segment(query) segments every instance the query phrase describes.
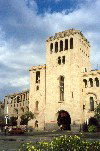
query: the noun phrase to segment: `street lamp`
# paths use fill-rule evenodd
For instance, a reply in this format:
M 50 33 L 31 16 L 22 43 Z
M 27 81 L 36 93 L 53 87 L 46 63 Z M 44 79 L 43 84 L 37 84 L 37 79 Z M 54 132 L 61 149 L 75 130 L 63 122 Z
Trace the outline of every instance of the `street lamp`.
M 9 119 L 8 112 L 8 107 L 7 105 L 7 110 L 5 118 L 6 120 L 6 126 L 8 123 L 8 117 Z

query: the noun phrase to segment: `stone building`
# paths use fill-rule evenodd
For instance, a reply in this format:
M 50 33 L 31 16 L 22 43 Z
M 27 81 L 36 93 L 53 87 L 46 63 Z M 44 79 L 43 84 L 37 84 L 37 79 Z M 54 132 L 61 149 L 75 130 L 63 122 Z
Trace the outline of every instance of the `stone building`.
M 19 93 L 9 94 L 11 95 L 5 96 L 4 103 L 5 108 L 4 112 L 5 110 L 5 115 L 9 117 L 9 118 L 13 116 L 18 118 L 19 120 L 21 116 L 22 115 L 27 111 L 29 111 L 29 90 L 25 91 L 23 91 Z
M 3 115 L 4 115 L 4 104 L 1 100 L 0 102 L 0 116 Z
M 29 110 L 35 114 L 35 118 L 29 122 L 29 126 L 31 126 L 40 130 L 46 129 L 47 130 L 58 129 L 60 125 L 65 124 L 65 129 L 69 130 L 73 130 L 75 129 L 79 130 L 81 125 L 85 122 L 92 116 L 94 115 L 94 110 L 96 106 L 100 103 L 100 70 L 92 70 L 90 60 L 90 44 L 83 34 L 78 30 L 70 29 L 72 30 L 68 30 L 61 32 L 57 33 L 53 36 L 46 40 L 46 65 L 36 66 L 31 67 L 30 72 L 30 83 Z

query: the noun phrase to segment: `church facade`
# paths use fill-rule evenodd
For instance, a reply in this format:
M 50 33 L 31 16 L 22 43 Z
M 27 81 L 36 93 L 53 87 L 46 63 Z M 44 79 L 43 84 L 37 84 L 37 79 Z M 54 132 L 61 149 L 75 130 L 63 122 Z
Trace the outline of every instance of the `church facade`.
M 89 118 L 94 115 L 94 110 L 100 102 L 100 70 L 92 70 L 90 60 L 90 44 L 83 34 L 78 30 L 71 29 L 61 32 L 57 33 L 51 37 L 46 40 L 46 65 L 34 66 L 30 68 L 30 85 L 29 106 L 29 110 L 33 112 L 35 116 L 35 118 L 29 122 L 29 126 L 31 126 L 35 129 L 44 130 L 51 130 L 58 129 L 62 124 L 66 130 L 79 130 L 81 126 L 84 122 L 88 122 Z

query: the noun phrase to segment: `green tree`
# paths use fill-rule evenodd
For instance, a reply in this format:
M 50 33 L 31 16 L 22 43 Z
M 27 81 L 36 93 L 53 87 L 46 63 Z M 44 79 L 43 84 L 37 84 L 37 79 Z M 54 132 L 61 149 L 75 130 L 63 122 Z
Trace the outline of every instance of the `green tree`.
M 10 116 L 9 125 L 13 126 L 17 126 L 17 117 L 12 116 L 11 118 Z
M 34 114 L 30 111 L 28 111 L 23 115 L 21 116 L 21 120 L 20 124 L 23 125 L 28 125 L 28 121 L 29 121 L 34 118 Z
M 100 102 L 95 110 L 95 115 L 94 116 L 98 121 L 100 124 Z
M 0 126 L 6 125 L 5 124 L 5 119 L 4 114 L 0 114 Z

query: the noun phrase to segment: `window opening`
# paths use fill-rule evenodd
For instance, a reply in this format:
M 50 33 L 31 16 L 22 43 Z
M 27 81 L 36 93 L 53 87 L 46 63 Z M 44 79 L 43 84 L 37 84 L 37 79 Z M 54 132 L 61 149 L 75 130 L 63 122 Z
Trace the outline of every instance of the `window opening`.
M 61 57 L 58 57 L 58 63 L 60 66 L 61 62 Z
M 94 111 L 94 102 L 93 97 L 90 97 L 90 111 Z
M 38 121 L 36 119 L 35 123 L 35 127 L 38 127 Z
M 84 85 L 85 83 L 85 88 L 87 88 L 87 80 L 85 79 L 83 79 Z
M 39 86 L 38 87 L 37 85 L 36 90 L 39 90 Z
M 62 56 L 62 63 L 65 64 L 65 56 Z
M 65 50 L 68 50 L 68 39 L 65 39 Z
M 87 69 L 85 67 L 85 72 L 87 72 Z
M 55 51 L 57 54 L 58 50 L 58 42 L 55 42 Z
M 91 78 L 89 79 L 90 83 L 90 87 L 93 87 L 93 79 Z
M 73 49 L 73 38 L 70 38 L 70 49 Z
M 53 50 L 53 43 L 51 43 L 50 46 L 50 51 L 52 54 Z
M 72 99 L 73 97 L 73 91 L 72 93 Z
M 38 106 L 39 102 L 37 100 L 36 102 L 36 111 L 38 111 Z
M 17 97 L 17 103 L 21 102 L 20 101 L 20 97 L 18 95 Z
M 63 51 L 63 41 L 61 39 L 60 44 L 60 51 Z
M 95 78 L 96 83 L 96 87 L 99 87 L 99 79 L 97 78 Z
M 85 104 L 83 104 L 83 110 L 85 110 Z
M 64 77 L 62 75 L 60 78 L 60 101 L 64 101 Z
M 36 83 L 40 83 L 40 71 L 36 71 Z

